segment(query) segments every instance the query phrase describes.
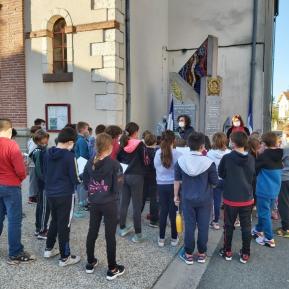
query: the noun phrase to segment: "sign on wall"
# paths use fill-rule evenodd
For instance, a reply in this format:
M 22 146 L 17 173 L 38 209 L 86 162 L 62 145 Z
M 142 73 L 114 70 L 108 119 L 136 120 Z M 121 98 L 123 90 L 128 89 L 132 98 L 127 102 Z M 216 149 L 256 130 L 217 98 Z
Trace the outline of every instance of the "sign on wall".
M 47 131 L 50 132 L 58 132 L 65 127 L 65 125 L 71 122 L 71 117 L 70 104 L 47 104 L 45 105 L 46 117 L 46 123 Z

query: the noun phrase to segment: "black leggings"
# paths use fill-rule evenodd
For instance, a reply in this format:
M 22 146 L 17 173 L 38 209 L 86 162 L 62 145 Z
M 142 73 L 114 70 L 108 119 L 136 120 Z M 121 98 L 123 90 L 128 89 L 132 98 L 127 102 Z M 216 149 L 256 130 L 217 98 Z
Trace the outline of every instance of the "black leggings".
M 108 265 L 109 270 L 113 270 L 116 266 L 116 239 L 115 237 L 117 225 L 117 202 L 115 201 L 105 204 L 97 204 L 90 205 L 90 214 L 89 229 L 86 243 L 87 259 L 88 263 L 93 263 L 95 258 L 94 253 L 95 247 L 95 243 L 98 237 L 99 230 L 102 218 L 102 216 L 104 217 L 106 246 Z

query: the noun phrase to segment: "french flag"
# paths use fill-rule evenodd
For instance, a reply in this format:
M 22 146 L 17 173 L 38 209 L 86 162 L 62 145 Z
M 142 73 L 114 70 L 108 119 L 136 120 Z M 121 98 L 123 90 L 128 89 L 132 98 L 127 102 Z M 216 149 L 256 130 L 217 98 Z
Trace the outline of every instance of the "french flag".
M 252 101 L 250 98 L 249 105 L 248 115 L 247 122 L 247 126 L 251 134 L 253 131 L 253 118 Z
M 173 97 L 171 101 L 168 117 L 167 120 L 167 130 L 169 130 L 173 131 L 174 129 L 174 112 Z

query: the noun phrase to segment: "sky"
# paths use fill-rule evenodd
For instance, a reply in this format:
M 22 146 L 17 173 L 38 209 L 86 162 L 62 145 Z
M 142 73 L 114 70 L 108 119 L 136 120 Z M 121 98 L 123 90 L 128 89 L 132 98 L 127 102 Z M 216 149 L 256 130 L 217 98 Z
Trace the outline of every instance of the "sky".
M 289 88 L 289 0 L 279 0 L 279 15 L 277 18 L 276 26 L 275 45 L 275 50 L 274 73 L 274 79 L 273 92 L 274 98 L 278 97 L 281 93 Z

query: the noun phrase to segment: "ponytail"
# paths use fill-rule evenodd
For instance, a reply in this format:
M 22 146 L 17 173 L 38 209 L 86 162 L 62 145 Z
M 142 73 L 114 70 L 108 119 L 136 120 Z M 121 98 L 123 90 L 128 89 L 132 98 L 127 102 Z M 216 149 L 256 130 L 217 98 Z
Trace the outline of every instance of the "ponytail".
M 135 133 L 139 131 L 139 127 L 136 123 L 132 122 L 131 122 L 127 124 L 125 130 L 124 130 L 122 135 L 120 139 L 120 147 L 122 148 L 126 147 L 131 136 Z
M 173 132 L 169 130 L 168 130 L 162 133 L 162 140 L 160 145 L 161 151 L 161 162 L 164 167 L 168 169 L 169 168 L 171 167 L 173 160 L 172 148 L 170 147 L 174 144 L 175 138 L 175 136 Z

